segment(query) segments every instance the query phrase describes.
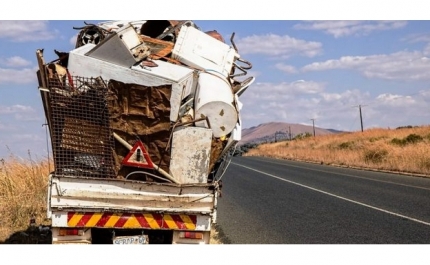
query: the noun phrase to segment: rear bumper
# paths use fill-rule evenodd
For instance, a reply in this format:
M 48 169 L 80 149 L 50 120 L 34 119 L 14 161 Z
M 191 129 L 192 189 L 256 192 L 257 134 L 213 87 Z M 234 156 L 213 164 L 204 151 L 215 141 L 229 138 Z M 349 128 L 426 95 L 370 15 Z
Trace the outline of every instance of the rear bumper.
M 181 214 L 175 213 L 171 214 L 165 213 L 153 213 L 145 212 L 141 213 L 137 212 L 132 213 L 126 212 L 91 212 L 60 211 L 52 213 L 52 227 L 85 228 L 102 228 L 125 229 L 146 229 L 169 230 L 205 231 L 211 231 L 211 215 L 187 214 Z

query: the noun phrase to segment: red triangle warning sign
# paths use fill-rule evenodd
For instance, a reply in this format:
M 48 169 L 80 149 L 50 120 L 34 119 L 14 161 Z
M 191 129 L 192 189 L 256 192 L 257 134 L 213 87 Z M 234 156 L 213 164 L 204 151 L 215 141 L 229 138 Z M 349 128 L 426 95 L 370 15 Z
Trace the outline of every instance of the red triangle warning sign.
M 137 141 L 127 156 L 123 159 L 122 164 L 128 166 L 132 166 L 142 168 L 147 168 L 152 169 L 155 167 L 154 166 L 149 156 L 149 155 L 141 141 Z

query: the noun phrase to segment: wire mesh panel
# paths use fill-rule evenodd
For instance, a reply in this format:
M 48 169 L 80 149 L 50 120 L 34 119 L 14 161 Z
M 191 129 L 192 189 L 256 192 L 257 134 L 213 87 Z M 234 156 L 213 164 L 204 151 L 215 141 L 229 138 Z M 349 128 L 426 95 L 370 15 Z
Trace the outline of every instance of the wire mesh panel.
M 106 100 L 107 90 L 107 86 L 103 80 L 99 78 L 70 77 L 62 79 L 56 78 L 49 79 L 51 114 L 51 123 L 52 141 L 55 169 L 55 174 L 61 176 L 70 176 L 101 177 L 110 178 L 115 177 L 113 154 L 114 141 L 109 124 L 109 113 Z

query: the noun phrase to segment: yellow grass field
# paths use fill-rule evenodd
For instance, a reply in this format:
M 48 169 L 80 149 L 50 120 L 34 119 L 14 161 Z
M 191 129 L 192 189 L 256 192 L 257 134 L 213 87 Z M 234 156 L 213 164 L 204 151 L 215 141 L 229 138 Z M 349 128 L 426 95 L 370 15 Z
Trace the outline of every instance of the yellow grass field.
M 33 217 L 37 225 L 42 225 L 48 223 L 45 219 L 46 213 L 46 198 L 49 170 L 48 160 L 34 161 L 30 156 L 27 160 L 11 156 L 6 159 L 0 159 L 0 241 L 3 242 L 8 236 L 17 231 L 25 230 L 29 227 L 30 221 Z
M 313 137 L 313 136 L 295 140 L 264 144 L 248 151 L 244 156 L 263 156 L 284 159 L 301 160 L 331 165 L 337 165 L 382 170 L 416 174 L 430 176 L 430 126 L 424 126 L 420 127 L 391 129 L 370 129 L 363 132 L 346 133 Z

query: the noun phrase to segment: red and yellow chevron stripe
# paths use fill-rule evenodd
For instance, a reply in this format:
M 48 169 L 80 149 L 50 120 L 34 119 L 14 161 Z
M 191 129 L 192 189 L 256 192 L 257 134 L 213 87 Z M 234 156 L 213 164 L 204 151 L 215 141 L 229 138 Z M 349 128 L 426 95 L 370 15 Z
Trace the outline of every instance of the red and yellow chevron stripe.
M 196 230 L 197 215 L 160 214 L 138 213 L 108 213 L 86 212 L 68 212 L 67 221 L 68 227 L 89 227 L 112 228 L 137 228 L 160 229 L 189 230 Z

